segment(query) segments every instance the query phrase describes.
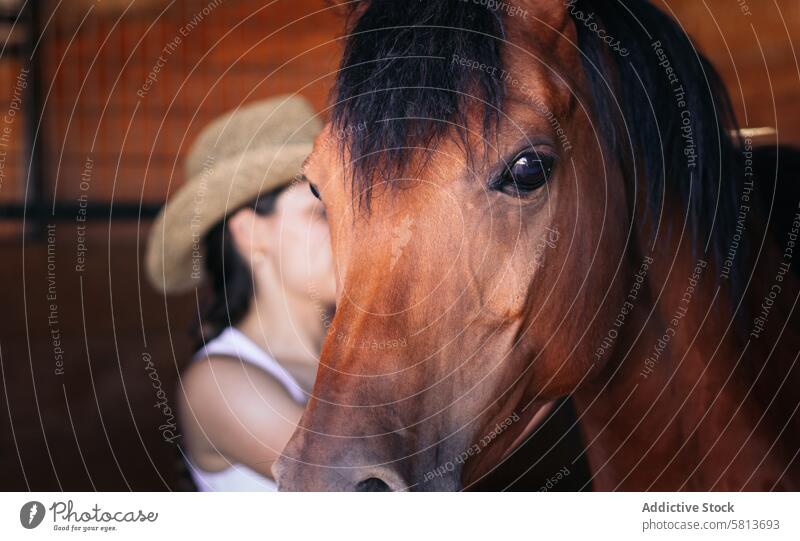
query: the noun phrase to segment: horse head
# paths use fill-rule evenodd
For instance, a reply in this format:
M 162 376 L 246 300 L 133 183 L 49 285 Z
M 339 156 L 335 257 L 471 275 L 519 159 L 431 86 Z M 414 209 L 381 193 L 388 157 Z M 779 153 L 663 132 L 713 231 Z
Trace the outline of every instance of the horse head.
M 631 2 L 627 15 L 595 1 L 525 0 L 512 4 L 463 1 L 405 2 L 372 0 L 354 7 L 328 124 L 303 170 L 325 207 L 331 229 L 338 284 L 337 310 L 323 348 L 315 389 L 299 427 L 274 470 L 282 490 L 454 490 L 468 485 L 491 470 L 511 447 L 534 428 L 540 408 L 616 370 L 614 352 L 630 344 L 623 336 L 608 338 L 627 296 L 652 257 L 652 239 L 681 227 L 693 234 L 724 235 L 724 227 L 709 228 L 717 207 L 727 209 L 734 197 L 715 183 L 728 148 L 726 107 L 719 81 L 674 23 L 646 2 Z M 641 300 L 652 295 L 646 284 L 636 291 Z

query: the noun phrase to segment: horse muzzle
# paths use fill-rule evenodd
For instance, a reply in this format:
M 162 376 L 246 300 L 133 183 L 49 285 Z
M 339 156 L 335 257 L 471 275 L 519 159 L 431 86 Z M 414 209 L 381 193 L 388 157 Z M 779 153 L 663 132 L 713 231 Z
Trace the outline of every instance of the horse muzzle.
M 311 440 L 318 435 L 298 432 L 273 466 L 272 472 L 280 491 L 347 491 L 370 492 L 409 491 L 455 491 L 461 488 L 462 465 L 452 461 L 442 464 L 436 464 L 433 459 L 444 454 L 441 450 L 433 449 L 404 452 L 398 446 L 393 449 L 406 458 L 390 461 L 381 460 L 378 455 L 367 451 L 356 441 L 344 444 L 338 450 L 326 445 L 324 458 L 314 451 L 323 449 Z

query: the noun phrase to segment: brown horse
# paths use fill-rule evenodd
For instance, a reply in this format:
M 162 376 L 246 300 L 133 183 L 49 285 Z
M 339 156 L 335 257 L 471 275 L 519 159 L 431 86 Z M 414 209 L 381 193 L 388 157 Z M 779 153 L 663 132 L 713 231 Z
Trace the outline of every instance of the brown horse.
M 327 209 L 338 273 L 338 308 L 324 346 L 314 392 L 299 427 L 274 470 L 282 490 L 453 490 L 471 487 L 500 464 L 537 426 L 546 408 L 561 396 L 574 398 L 595 488 L 603 490 L 800 490 L 798 398 L 800 340 L 794 309 L 798 297 L 796 240 L 800 222 L 797 189 L 775 174 L 777 161 L 752 153 L 752 141 L 729 136 L 736 127 L 722 83 L 675 22 L 645 1 L 521 0 L 514 4 L 448 0 L 419 2 L 372 0 L 353 9 L 329 122 L 303 172 Z

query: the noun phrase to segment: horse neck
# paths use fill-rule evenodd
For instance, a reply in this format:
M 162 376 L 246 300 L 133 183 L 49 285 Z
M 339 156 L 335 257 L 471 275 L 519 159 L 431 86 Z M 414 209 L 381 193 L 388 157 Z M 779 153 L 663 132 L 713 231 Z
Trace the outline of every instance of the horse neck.
M 729 490 L 769 488 L 782 474 L 768 459 L 757 469 L 755 465 L 769 455 L 770 438 L 762 433 L 757 418 L 758 410 L 740 376 L 744 351 L 736 329 L 730 326 L 731 317 L 725 317 L 725 288 L 718 289 L 719 275 L 711 261 L 700 259 L 684 250 L 673 262 L 666 257 L 654 263 L 649 275 L 649 298 L 640 299 L 620 334 L 610 362 L 601 376 L 575 394 L 575 400 L 584 434 L 595 488 L 602 490 L 628 489 L 633 490 Z

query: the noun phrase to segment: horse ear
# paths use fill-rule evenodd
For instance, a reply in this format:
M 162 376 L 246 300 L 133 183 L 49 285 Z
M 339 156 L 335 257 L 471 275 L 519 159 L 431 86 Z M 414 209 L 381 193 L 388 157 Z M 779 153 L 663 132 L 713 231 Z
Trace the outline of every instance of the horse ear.
M 345 21 L 345 28 L 349 31 L 355 23 L 368 8 L 372 0 L 352 0 L 347 2 L 340 2 L 334 3 L 334 8 L 336 12 L 344 15 Z
M 576 43 L 577 33 L 569 11 L 574 8 L 575 0 L 518 0 L 515 10 L 507 10 L 505 16 L 507 28 L 518 28 L 529 35 L 536 43 L 543 45 L 556 45 L 561 41 Z M 516 18 L 529 24 L 511 24 Z
M 563 32 L 568 28 L 570 20 L 569 13 L 569 8 L 576 0 L 519 0 L 516 4 L 517 9 L 507 11 L 507 17 L 520 17 L 534 24 L 538 23 L 550 27 L 554 30 Z

